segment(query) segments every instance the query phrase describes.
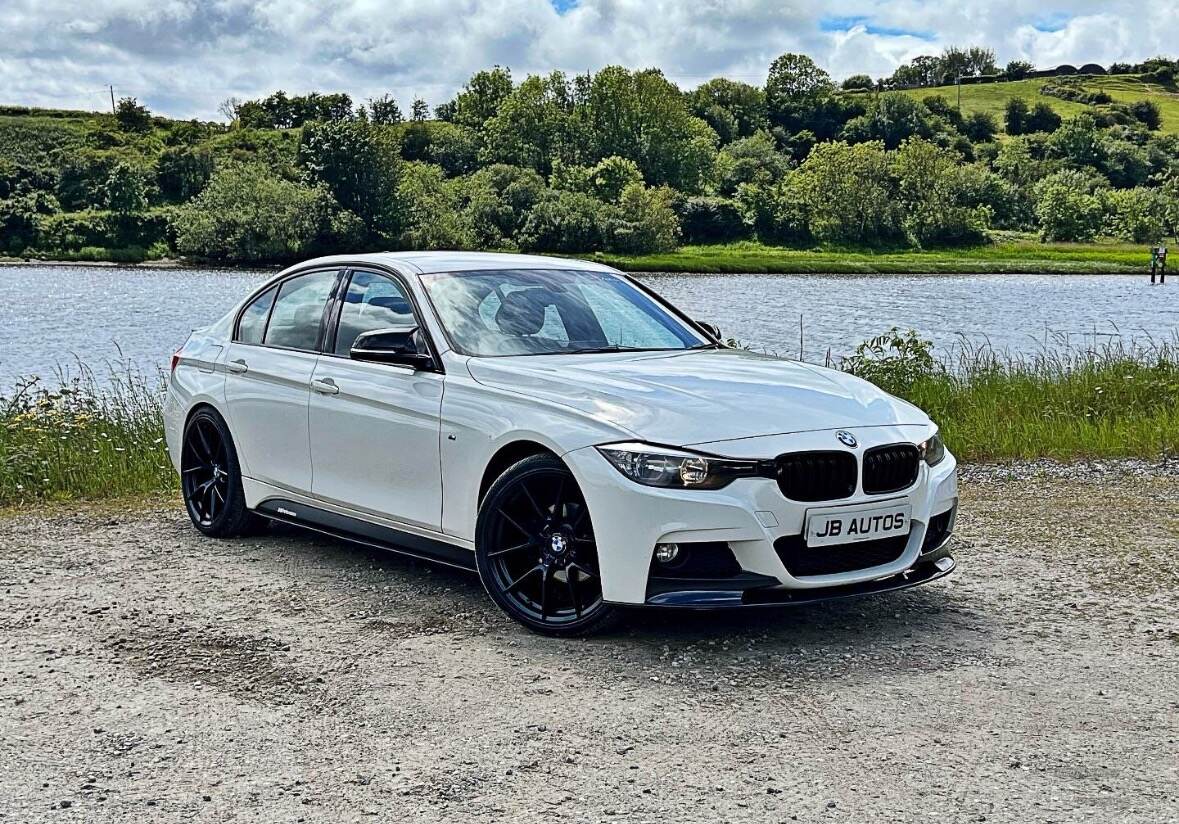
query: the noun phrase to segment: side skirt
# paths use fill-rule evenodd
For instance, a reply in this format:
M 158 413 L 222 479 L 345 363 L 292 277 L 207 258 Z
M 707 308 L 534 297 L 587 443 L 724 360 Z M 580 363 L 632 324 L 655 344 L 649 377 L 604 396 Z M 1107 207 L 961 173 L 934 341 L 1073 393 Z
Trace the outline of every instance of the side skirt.
M 268 518 L 351 542 L 416 558 L 472 572 L 476 570 L 473 553 L 450 544 L 282 498 L 270 498 L 260 503 L 254 510 Z

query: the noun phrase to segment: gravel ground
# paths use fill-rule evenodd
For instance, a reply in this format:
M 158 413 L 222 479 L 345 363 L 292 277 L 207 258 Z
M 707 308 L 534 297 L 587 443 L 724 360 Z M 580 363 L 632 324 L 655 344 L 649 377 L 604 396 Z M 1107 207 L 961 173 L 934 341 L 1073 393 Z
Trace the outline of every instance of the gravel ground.
M 923 589 L 828 605 L 722 615 L 642 613 L 611 637 L 559 642 L 527 634 L 496 612 L 473 577 L 283 529 L 260 539 L 224 542 L 199 539 L 171 501 L 120 509 L 57 507 L 6 516 L 0 552 L 0 821 L 708 821 L 1179 821 L 1179 477 L 1167 469 L 1134 466 L 1055 471 L 1030 466 L 964 472 L 958 573 Z

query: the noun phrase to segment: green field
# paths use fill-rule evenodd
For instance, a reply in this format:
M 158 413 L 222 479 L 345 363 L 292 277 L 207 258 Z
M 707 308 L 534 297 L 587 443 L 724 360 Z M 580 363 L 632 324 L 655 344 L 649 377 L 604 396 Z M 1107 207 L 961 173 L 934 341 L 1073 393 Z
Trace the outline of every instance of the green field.
M 1041 78 L 1017 81 L 961 86 L 962 112 L 968 114 L 978 111 L 993 114 L 1002 125 L 1005 106 L 1010 99 L 1021 97 L 1029 101 L 1029 106 L 1041 101 L 1048 102 L 1061 117 L 1069 117 L 1087 110 L 1087 106 L 1040 93 L 1040 88 L 1050 80 Z M 1080 79 L 1085 89 L 1106 91 L 1117 103 L 1130 103 L 1145 99 L 1153 100 L 1159 107 L 1162 114 L 1162 132 L 1179 133 L 1179 92 L 1153 83 L 1145 83 L 1136 75 L 1119 75 L 1106 77 L 1086 76 Z M 958 86 L 949 86 L 905 90 L 904 93 L 920 100 L 931 95 L 941 95 L 952 103 L 957 103 Z
M 1131 274 L 1148 272 L 1149 251 L 1144 246 L 1116 243 L 1073 244 L 1069 243 L 1041 244 L 1029 236 L 1001 235 L 996 243 L 986 246 L 933 250 L 892 250 L 840 249 L 806 250 L 767 246 L 754 242 L 706 246 L 684 246 L 671 253 L 636 256 L 623 256 L 601 253 L 584 256 L 627 271 L 642 272 L 756 273 L 805 274 L 991 274 L 1014 273 L 1103 274 Z

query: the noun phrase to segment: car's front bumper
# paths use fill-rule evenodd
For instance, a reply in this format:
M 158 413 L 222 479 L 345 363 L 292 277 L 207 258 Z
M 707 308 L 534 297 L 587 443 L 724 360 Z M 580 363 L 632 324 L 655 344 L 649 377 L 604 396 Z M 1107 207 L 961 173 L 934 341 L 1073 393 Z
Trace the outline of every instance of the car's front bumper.
M 854 496 L 835 502 L 807 503 L 788 500 L 772 478 L 744 478 L 716 491 L 658 489 L 639 485 L 622 476 L 595 448 L 571 451 L 564 456 L 578 480 L 592 515 L 605 600 L 613 603 L 704 608 L 769 604 L 795 604 L 907 588 L 945 576 L 955 569 L 949 548 L 957 504 L 956 462 L 950 454 L 934 468 L 921 463 L 916 483 L 905 491 L 888 495 L 866 495 L 859 489 Z M 852 510 L 886 501 L 902 502 L 911 506 L 911 528 L 900 554 L 878 564 L 826 574 L 792 576 L 781 550 L 784 540 L 795 540 L 804 532 L 808 510 L 838 506 Z M 674 543 L 684 547 L 726 545 L 737 565 L 719 576 L 698 575 L 682 578 L 663 574 L 652 556 L 658 543 Z M 788 452 L 830 447 L 830 431 L 751 439 L 726 449 L 727 457 L 770 457 Z M 882 427 L 855 431 L 863 450 L 886 443 L 917 442 L 922 436 L 911 427 Z M 805 550 L 818 553 L 842 552 L 839 545 Z

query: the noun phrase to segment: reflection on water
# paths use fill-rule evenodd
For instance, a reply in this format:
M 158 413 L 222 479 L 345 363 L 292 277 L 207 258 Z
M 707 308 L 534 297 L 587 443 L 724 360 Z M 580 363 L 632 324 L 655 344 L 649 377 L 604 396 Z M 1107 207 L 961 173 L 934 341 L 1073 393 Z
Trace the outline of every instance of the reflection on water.
M 1086 346 L 1117 336 L 1142 343 L 1172 339 L 1179 331 L 1179 286 L 1150 287 L 1148 278 L 1120 276 L 798 276 L 761 275 L 644 275 L 643 280 L 694 317 L 718 324 L 724 334 L 753 347 L 817 362 L 847 353 L 858 343 L 894 326 L 915 329 L 945 352 L 962 336 L 975 344 L 986 343 L 1014 354 L 1038 351 L 1044 344 Z M 17 375 L 49 376 L 79 359 L 103 372 L 105 362 L 126 363 L 139 370 L 159 369 L 190 331 L 218 318 L 268 273 L 220 270 L 15 266 L 0 268 L 0 389 L 11 387 Z

